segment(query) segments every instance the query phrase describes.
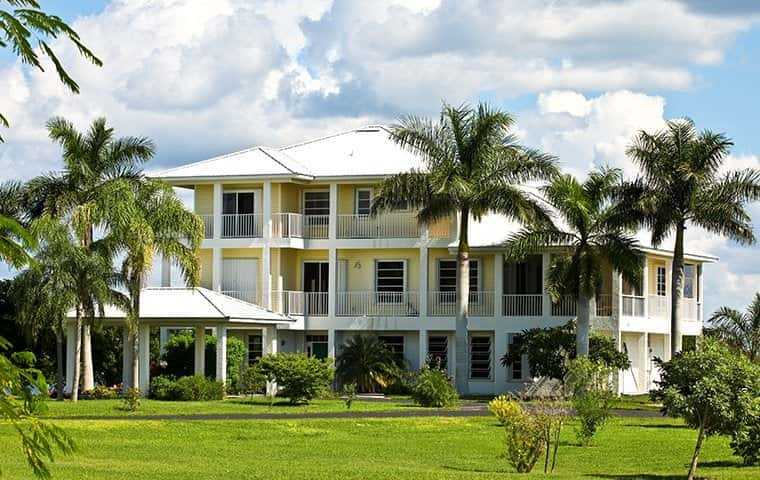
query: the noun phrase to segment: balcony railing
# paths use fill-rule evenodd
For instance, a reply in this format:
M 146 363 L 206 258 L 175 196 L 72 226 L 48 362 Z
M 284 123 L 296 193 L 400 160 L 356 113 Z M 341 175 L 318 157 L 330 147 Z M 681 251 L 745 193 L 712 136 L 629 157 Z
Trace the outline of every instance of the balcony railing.
M 650 317 L 667 318 L 670 313 L 670 297 L 657 295 L 648 295 L 648 316 Z
M 607 317 L 612 316 L 612 294 L 596 294 L 596 317 Z
M 683 298 L 680 300 L 681 312 L 681 318 L 686 321 L 701 321 L 701 303 L 695 299 L 691 298 Z
M 304 215 L 297 213 L 272 213 L 272 236 L 278 238 L 304 238 Z
M 505 294 L 503 297 L 503 316 L 510 316 L 519 317 L 526 316 L 542 316 L 542 311 L 543 295 L 539 294 Z
M 456 292 L 450 291 L 433 291 L 429 292 L 428 305 L 428 313 L 432 316 L 456 316 Z M 493 292 L 479 291 L 481 292 L 471 292 L 469 296 L 468 311 L 468 316 L 479 316 L 486 317 L 494 315 L 494 302 L 495 298 Z
M 640 317 L 644 317 L 644 305 L 645 297 L 641 296 L 626 295 L 622 295 L 622 316 Z
M 389 213 L 379 215 L 374 217 L 369 215 L 338 215 L 337 232 L 338 238 L 349 239 L 401 238 L 415 238 L 420 236 L 420 229 L 415 213 Z
M 255 238 L 263 236 L 262 218 L 262 214 L 222 214 L 222 238 Z
M 337 292 L 336 298 L 337 302 L 336 309 L 336 315 L 341 316 L 415 316 L 419 315 L 419 299 L 418 292 L 377 292 L 356 291 L 352 292 Z
M 250 303 L 260 305 L 260 297 L 258 292 L 250 290 L 222 290 L 221 293 L 228 296 Z
M 577 303 L 576 299 L 571 296 L 562 296 L 556 304 L 553 301 L 551 309 L 552 311 L 552 316 L 557 316 L 561 317 L 570 316 L 575 316 L 577 311 Z
M 286 315 L 304 316 L 326 316 L 328 313 L 328 292 L 283 291 L 272 291 L 272 310 Z
M 311 239 L 327 239 L 329 235 L 329 215 L 303 215 L 303 237 Z
M 213 238 L 214 234 L 214 226 L 213 215 L 207 214 L 202 214 L 204 215 L 199 215 L 203 222 L 204 228 L 204 239 L 208 239 Z

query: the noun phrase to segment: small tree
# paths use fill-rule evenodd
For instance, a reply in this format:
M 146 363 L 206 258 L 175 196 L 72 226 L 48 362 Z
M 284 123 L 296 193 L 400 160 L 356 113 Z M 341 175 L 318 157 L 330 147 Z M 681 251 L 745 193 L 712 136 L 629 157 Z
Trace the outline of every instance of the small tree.
M 360 391 L 364 393 L 376 391 L 377 386 L 384 388 L 390 385 L 398 375 L 399 369 L 393 354 L 377 336 L 371 335 L 355 335 L 347 340 L 337 357 L 337 368 L 336 373 L 340 381 L 344 383 L 355 383 Z
M 571 401 L 574 409 L 580 421 L 580 426 L 577 432 L 577 437 L 582 445 L 588 445 L 598 431 L 611 415 L 611 410 L 615 400 L 616 394 L 612 380 L 613 369 L 600 362 L 595 362 L 585 357 L 581 357 L 569 362 L 567 376 L 564 382 L 572 396 Z
M 731 434 L 736 431 L 751 411 L 753 396 L 757 395 L 760 379 L 752 365 L 746 358 L 733 352 L 726 346 L 714 340 L 705 339 L 697 350 L 680 352 L 667 362 L 656 360 L 661 372 L 661 380 L 657 382 L 658 388 L 651 393 L 653 400 L 662 402 L 664 413 L 670 416 L 683 418 L 689 427 L 699 430 L 687 478 L 693 480 L 697 468 L 698 460 L 706 436 L 718 434 Z

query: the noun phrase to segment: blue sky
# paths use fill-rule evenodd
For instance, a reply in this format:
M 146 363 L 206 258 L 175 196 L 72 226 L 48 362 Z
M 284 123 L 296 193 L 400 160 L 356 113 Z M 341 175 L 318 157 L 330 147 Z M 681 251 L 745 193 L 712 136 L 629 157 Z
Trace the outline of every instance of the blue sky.
M 388 0 L 365 2 L 342 0 L 126 0 L 100 1 L 42 0 L 43 8 L 72 22 L 82 38 L 105 62 L 101 70 L 82 61 L 68 44 L 57 42 L 56 49 L 83 91 L 77 97 L 62 89 L 53 75 L 37 73 L 19 65 L 9 53 L 0 51 L 0 107 L 13 124 L 0 151 L 1 179 L 28 178 L 59 166 L 58 150 L 45 138 L 44 121 L 54 115 L 64 115 L 83 128 L 96 116 L 105 115 L 121 135 L 146 135 L 157 141 L 158 153 L 147 169 L 160 169 L 259 144 L 277 146 L 368 123 L 389 122 L 404 112 L 435 116 L 443 98 L 452 103 L 487 100 L 517 114 L 517 131 L 525 143 L 558 155 L 565 169 L 581 176 L 593 165 L 611 164 L 633 175 L 636 168 L 624 157 L 625 146 L 638 129 L 656 130 L 667 119 L 688 115 L 701 127 L 724 132 L 736 141 L 729 168 L 760 167 L 760 143 L 755 120 L 760 104 L 755 85 L 760 73 L 760 2 L 688 0 L 506 0 L 498 2 L 471 0 Z M 720 255 L 721 262 L 706 269 L 706 312 L 722 304 L 744 307 L 760 285 L 759 247 L 742 248 L 692 228 L 686 236 L 689 249 Z M 752 206 L 752 213 L 760 224 L 760 207 Z

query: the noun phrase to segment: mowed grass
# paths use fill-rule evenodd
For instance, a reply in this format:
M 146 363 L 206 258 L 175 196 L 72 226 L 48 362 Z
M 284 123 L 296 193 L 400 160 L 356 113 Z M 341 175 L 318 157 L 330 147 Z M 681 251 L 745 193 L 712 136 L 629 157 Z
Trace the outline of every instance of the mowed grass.
M 397 479 L 456 479 L 525 478 L 513 471 L 503 456 L 503 429 L 489 417 L 461 418 L 434 417 L 429 418 L 357 419 L 219 420 L 56 420 L 58 424 L 74 437 L 79 450 L 71 456 L 59 456 L 52 470 L 55 479 L 227 479 L 231 478 L 278 479 Z M 674 419 L 615 418 L 605 427 L 592 447 L 577 447 L 572 424 L 563 431 L 557 470 L 551 478 L 684 478 L 696 434 Z M 760 467 L 742 467 L 738 458 L 732 456 L 726 438 L 709 438 L 704 449 L 700 477 L 720 479 L 741 479 L 760 478 Z M 17 439 L 7 425 L 0 425 L 0 461 L 4 479 L 30 478 Z M 540 465 L 531 476 L 543 476 Z

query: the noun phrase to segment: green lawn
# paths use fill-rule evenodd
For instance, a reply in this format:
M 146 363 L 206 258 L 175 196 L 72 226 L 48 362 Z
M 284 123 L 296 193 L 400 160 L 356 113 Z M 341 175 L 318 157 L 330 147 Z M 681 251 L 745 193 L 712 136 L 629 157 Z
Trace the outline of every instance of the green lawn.
M 502 429 L 489 417 L 463 418 L 434 417 L 430 418 L 359 419 L 221 420 L 55 420 L 73 436 L 78 446 L 77 454 L 58 458 L 52 470 L 55 479 L 191 479 L 266 478 L 283 479 L 374 478 L 454 479 L 523 478 L 514 472 L 503 457 Z M 669 419 L 615 418 L 600 434 L 595 446 L 586 448 L 576 446 L 572 426 L 565 429 L 560 449 L 558 470 L 553 478 L 683 478 L 696 433 Z M 701 477 L 729 479 L 760 478 L 760 467 L 742 467 L 738 458 L 732 456 L 726 438 L 712 438 L 707 441 L 702 458 Z M 4 479 L 30 478 L 17 439 L 7 425 L 0 425 L 0 462 Z M 341 407 L 340 401 L 326 401 L 314 407 L 327 411 Z M 102 410 L 108 410 L 110 402 L 89 402 L 88 410 L 99 410 L 91 404 L 102 404 Z M 228 401 L 205 406 L 210 409 L 227 408 Z M 192 404 L 177 403 L 178 408 L 190 409 Z M 538 468 L 533 475 L 542 475 Z

